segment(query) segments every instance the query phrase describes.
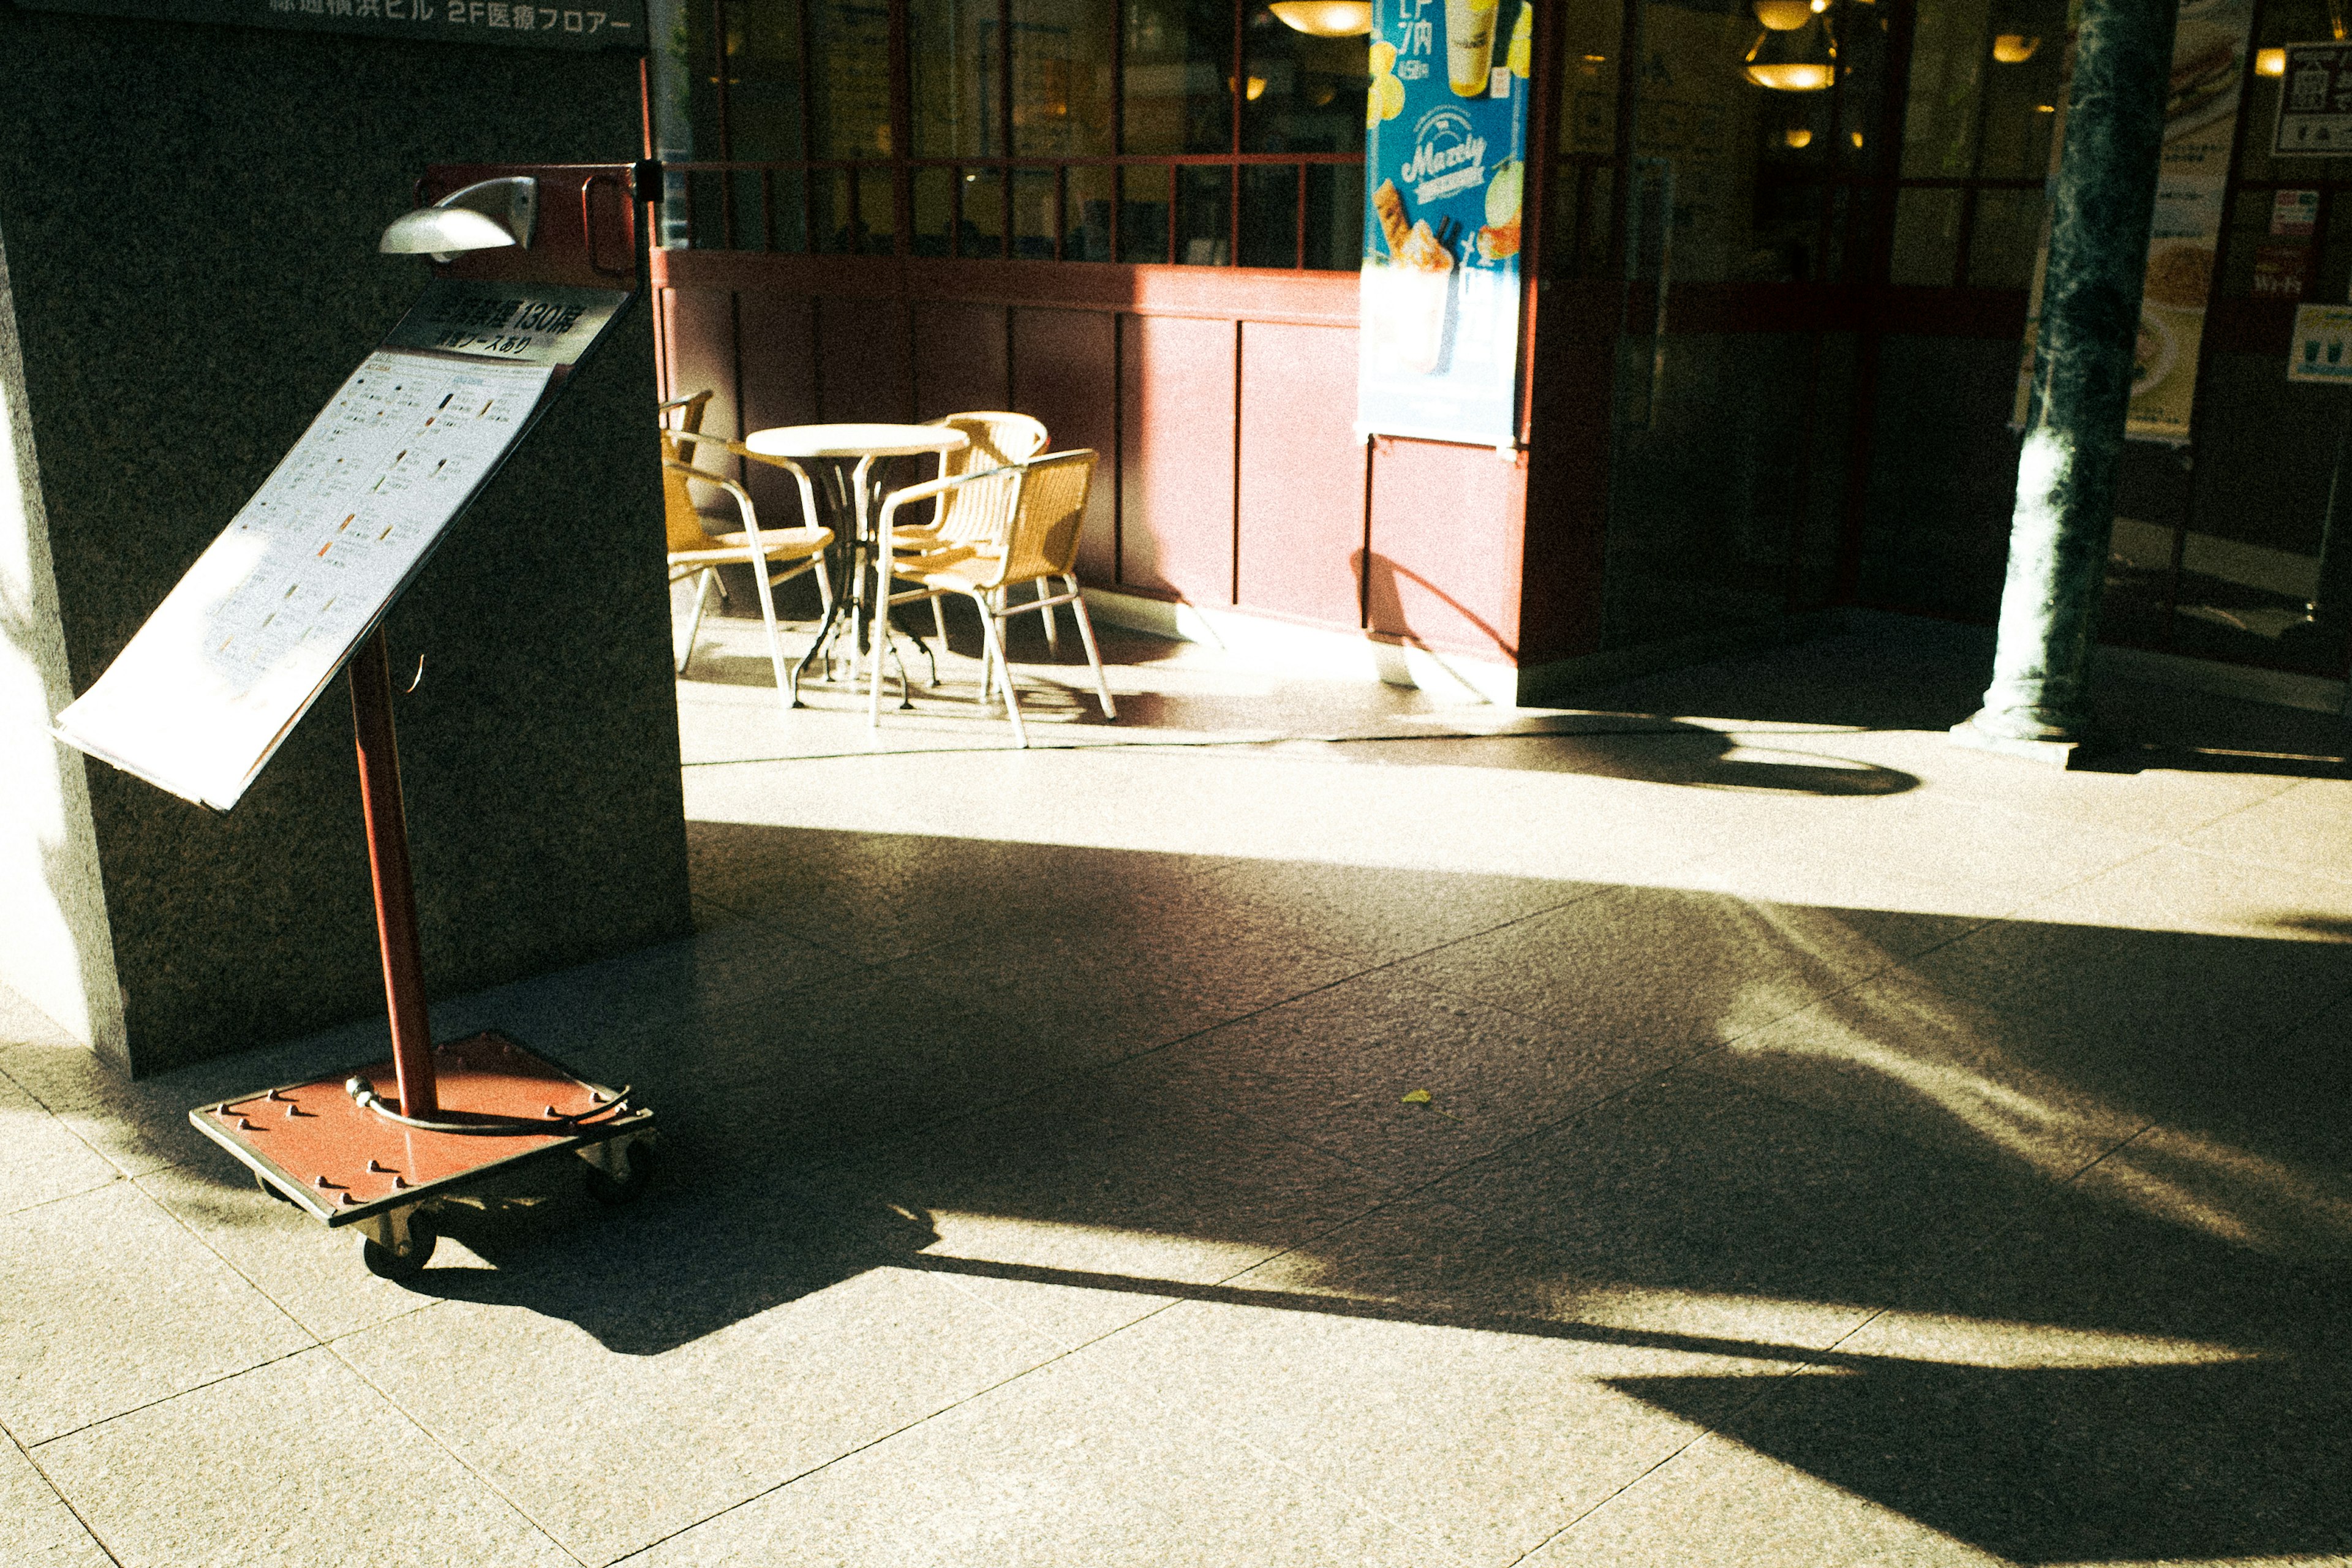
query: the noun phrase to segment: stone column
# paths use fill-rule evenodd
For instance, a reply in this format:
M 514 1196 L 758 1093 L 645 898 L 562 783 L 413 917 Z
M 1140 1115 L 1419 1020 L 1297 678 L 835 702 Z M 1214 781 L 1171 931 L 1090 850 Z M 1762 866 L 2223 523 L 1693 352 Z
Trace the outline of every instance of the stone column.
M 1992 679 L 1979 711 L 1952 731 L 1959 742 L 2065 765 L 2088 726 L 2087 679 L 2110 542 L 2117 472 L 2126 426 L 2173 50 L 2178 0 L 2084 0 L 2052 206 L 2052 237 L 2040 315 L 2032 391 L 2021 455 Z

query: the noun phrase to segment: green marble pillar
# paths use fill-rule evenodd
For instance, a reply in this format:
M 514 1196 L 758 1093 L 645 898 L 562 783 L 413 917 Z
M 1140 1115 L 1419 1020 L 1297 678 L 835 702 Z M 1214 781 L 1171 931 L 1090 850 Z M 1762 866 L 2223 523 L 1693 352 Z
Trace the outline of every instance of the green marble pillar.
M 1993 676 L 1979 711 L 1953 732 L 1961 742 L 2063 763 L 2083 738 L 2087 721 L 2087 679 L 2105 574 L 2131 384 L 2178 9 L 2176 0 L 2082 0 L 2080 35 L 2052 205 L 2052 238 L 2038 332 L 2033 389 L 2021 458 Z

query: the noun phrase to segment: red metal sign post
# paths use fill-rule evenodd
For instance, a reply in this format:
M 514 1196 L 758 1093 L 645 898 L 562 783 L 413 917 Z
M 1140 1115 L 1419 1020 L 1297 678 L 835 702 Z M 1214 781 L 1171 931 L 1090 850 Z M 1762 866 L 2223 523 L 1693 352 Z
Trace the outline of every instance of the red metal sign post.
M 439 1107 L 418 938 L 415 905 L 392 708 L 389 653 L 381 626 L 369 636 L 349 665 L 358 766 L 400 1107 L 405 1117 L 429 1120 L 438 1116 Z

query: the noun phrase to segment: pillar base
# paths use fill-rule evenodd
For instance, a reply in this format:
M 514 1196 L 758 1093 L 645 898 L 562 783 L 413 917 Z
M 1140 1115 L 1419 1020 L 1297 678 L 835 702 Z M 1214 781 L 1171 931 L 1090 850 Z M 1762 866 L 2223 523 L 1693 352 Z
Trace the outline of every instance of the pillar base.
M 2084 743 L 2078 739 L 2027 739 L 2002 735 L 1979 728 L 1973 718 L 1952 726 L 1949 732 L 1957 745 L 2017 757 L 2065 770 L 2077 764 Z

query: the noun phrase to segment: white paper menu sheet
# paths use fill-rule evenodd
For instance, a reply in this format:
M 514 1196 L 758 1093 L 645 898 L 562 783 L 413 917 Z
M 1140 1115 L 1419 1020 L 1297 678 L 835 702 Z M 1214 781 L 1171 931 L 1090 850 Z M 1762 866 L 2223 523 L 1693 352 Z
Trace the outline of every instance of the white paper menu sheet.
M 523 430 L 551 374 L 550 367 L 471 362 L 382 349 L 371 354 L 89 691 L 56 718 L 58 738 L 173 794 L 225 812 L 234 804 Z

